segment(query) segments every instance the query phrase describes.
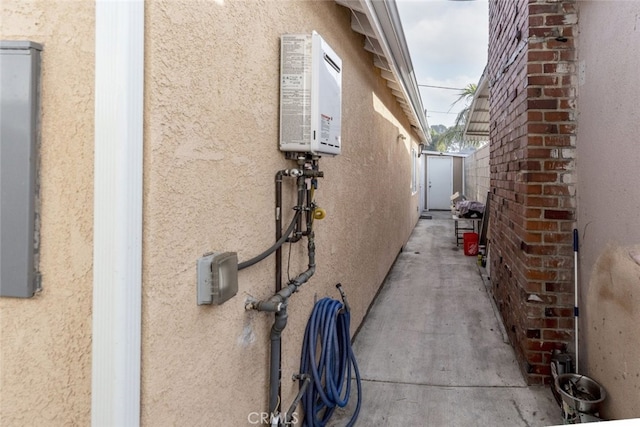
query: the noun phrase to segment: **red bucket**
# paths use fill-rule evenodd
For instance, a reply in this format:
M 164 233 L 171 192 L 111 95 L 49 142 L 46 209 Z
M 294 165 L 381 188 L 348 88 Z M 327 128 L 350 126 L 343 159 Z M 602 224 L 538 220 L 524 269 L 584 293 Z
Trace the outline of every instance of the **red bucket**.
M 477 256 L 479 247 L 478 244 L 478 233 L 463 233 L 463 242 L 464 254 L 468 256 Z

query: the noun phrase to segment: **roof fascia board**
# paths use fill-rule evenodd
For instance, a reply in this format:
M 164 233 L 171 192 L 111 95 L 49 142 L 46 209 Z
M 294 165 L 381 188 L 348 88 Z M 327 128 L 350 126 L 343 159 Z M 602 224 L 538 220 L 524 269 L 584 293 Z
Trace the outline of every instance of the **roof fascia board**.
M 410 105 L 411 109 L 419 124 L 422 135 L 426 140 L 430 140 L 429 128 L 422 103 L 409 52 L 395 0 L 378 1 L 372 0 L 360 0 L 360 5 L 363 12 L 367 17 L 394 74 L 398 77 L 397 81 Z
M 471 123 L 479 123 L 473 120 L 474 112 L 488 112 L 488 110 L 482 109 L 475 109 L 479 99 L 489 99 L 489 94 L 488 79 L 486 75 L 487 71 L 486 67 L 482 74 L 479 81 L 473 100 L 470 106 L 468 117 L 463 133 L 463 138 L 469 135 L 479 135 L 470 132 L 468 135 L 468 129 Z M 488 139 L 488 132 L 486 136 Z
M 458 153 L 442 152 L 430 150 L 423 150 L 421 153 L 428 156 L 432 156 L 451 157 L 456 157 L 463 158 L 467 157 L 471 154 L 469 153 Z

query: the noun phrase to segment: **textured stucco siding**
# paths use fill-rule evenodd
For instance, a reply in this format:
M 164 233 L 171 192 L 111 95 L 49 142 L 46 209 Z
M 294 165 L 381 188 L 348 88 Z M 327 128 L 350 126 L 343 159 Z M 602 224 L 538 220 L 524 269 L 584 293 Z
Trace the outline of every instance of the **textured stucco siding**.
M 417 220 L 418 194 L 411 196 L 411 139 L 397 139 L 399 133 L 410 135 L 408 122 L 363 47 L 364 39 L 350 30 L 350 12 L 330 1 L 234 2 L 152 1 L 146 6 L 145 189 L 142 394 L 142 421 L 144 425 L 211 425 L 214 419 L 233 425 L 246 425 L 248 414 L 267 410 L 269 335 L 273 315 L 243 310 L 246 297 L 265 298 L 274 293 L 274 257 L 239 273 L 239 294 L 223 305 L 197 307 L 195 301 L 196 259 L 207 251 L 237 251 L 242 262 L 265 250 L 274 240 L 274 176 L 277 170 L 296 166 L 278 151 L 279 78 L 280 34 L 318 31 L 343 60 L 343 88 L 342 155 L 322 158 L 319 165 L 326 175 L 320 180 L 315 200 L 329 213 L 325 220 L 316 222 L 317 274 L 290 300 L 288 325 L 284 332 L 282 362 L 283 408 L 287 408 L 298 386 L 290 378 L 298 369 L 303 331 L 315 299 L 326 295 L 338 297 L 334 284 L 343 283 L 353 308 L 352 333 L 356 328 L 396 256 Z M 290 275 L 294 276 L 306 268 L 306 241 L 291 246 Z M 292 181 L 284 180 L 284 206 L 292 206 Z M 284 224 L 291 218 L 291 209 L 285 209 Z M 289 246 L 285 246 L 284 254 L 286 275 Z
M 43 291 L 30 299 L 0 298 L 0 426 L 29 426 L 88 425 L 90 420 L 91 364 L 92 246 L 93 214 L 94 18 L 94 3 L 89 1 L 24 1 L 2 0 L 0 38 L 4 40 L 30 40 L 43 44 L 41 81 L 40 218 L 41 223 L 39 268 L 43 278 Z
M 640 45 L 640 3 L 624 1 L 580 1 L 578 12 L 580 28 L 579 43 L 578 103 L 579 111 L 576 160 L 578 167 L 577 195 L 578 199 L 578 228 L 580 235 L 579 275 L 581 316 L 580 331 L 580 362 L 585 372 L 607 388 L 608 395 L 603 412 L 607 418 L 640 418 L 640 259 L 640 229 L 638 222 L 640 195 L 638 184 L 640 157 L 640 123 L 638 73 L 640 62 L 637 50 Z
M 327 219 L 316 222 L 317 272 L 289 303 L 289 324 L 283 335 L 282 373 L 283 406 L 287 408 L 298 388 L 289 378 L 297 372 L 304 328 L 315 300 L 327 295 L 338 298 L 334 285 L 341 281 L 352 305 L 352 333 L 356 331 L 386 274 L 418 219 L 419 194 L 411 194 L 411 150 L 418 144 L 401 109 L 363 46 L 364 38 L 350 30 L 350 12 L 331 1 L 146 1 L 145 5 L 144 200 L 141 425 L 247 425 L 249 413 L 267 411 L 269 336 L 273 315 L 244 311 L 246 297 L 267 298 L 274 290 L 274 256 L 239 273 L 239 294 L 222 306 L 196 306 L 196 260 L 207 251 L 237 251 L 242 262 L 269 248 L 274 239 L 274 174 L 279 170 L 296 166 L 278 151 L 280 34 L 318 31 L 343 60 L 343 88 L 342 155 L 322 158 L 319 166 L 325 173 L 316 192 L 316 202 L 327 211 Z M 40 262 L 44 291 L 31 300 L 1 299 L 0 425 L 89 425 L 91 407 L 91 323 L 92 281 L 95 3 L 91 2 L 3 1 L 2 39 L 28 39 L 44 44 L 42 75 L 41 225 Z M 285 279 L 307 269 L 306 241 L 284 249 Z M 292 182 L 284 180 L 284 206 L 292 206 L 294 190 Z M 285 224 L 293 213 L 285 208 Z

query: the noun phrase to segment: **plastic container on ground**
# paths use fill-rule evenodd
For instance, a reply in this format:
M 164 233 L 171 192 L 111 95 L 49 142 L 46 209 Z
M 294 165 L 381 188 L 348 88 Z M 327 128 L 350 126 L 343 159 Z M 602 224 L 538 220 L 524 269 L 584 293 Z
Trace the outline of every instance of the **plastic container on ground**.
M 464 254 L 468 256 L 477 256 L 479 247 L 478 240 L 478 234 L 474 232 L 470 233 L 463 233 L 463 242 Z

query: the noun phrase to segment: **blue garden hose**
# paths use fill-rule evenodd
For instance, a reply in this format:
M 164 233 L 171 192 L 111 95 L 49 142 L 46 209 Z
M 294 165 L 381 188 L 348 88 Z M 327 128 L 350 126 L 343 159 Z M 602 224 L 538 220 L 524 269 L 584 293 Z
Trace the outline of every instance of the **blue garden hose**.
M 352 373 L 355 373 L 358 398 L 356 408 L 347 426 L 353 426 L 357 419 L 361 405 L 361 379 L 356 360 L 350 343 L 350 310 L 344 294 L 339 284 L 337 285 L 344 303 L 328 298 L 321 299 L 315 305 L 305 331 L 302 351 L 300 372 L 312 376 L 312 381 L 302 399 L 302 403 L 305 414 L 303 423 L 304 427 L 321 427 L 326 425 L 337 407 L 346 407 L 350 397 Z M 318 349 L 320 350 L 317 361 Z

